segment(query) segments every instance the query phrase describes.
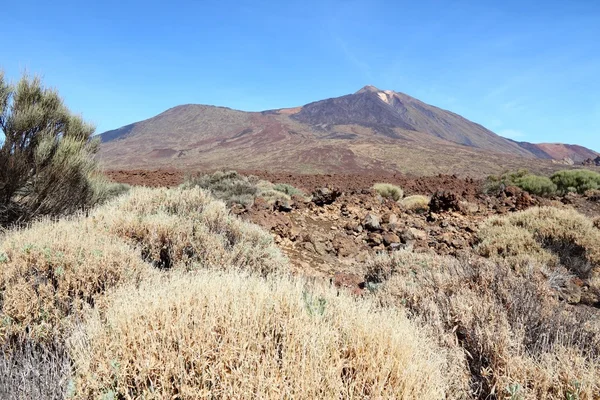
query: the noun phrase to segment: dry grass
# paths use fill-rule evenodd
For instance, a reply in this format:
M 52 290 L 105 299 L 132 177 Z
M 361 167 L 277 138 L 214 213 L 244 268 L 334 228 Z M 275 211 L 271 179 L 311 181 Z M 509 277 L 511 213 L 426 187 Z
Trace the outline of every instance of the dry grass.
M 53 343 L 49 345 L 34 343 L 23 337 L 11 343 L 0 346 L 0 397 L 4 400 L 22 400 L 26 399 L 57 400 L 68 398 L 69 392 L 72 387 L 71 372 L 71 361 L 62 343 Z
M 400 203 L 404 209 L 411 211 L 418 212 L 423 212 L 428 210 L 429 208 L 430 197 L 422 195 L 413 195 L 405 198 L 400 201 Z
M 45 341 L 61 335 L 66 326 L 79 317 L 84 309 L 91 307 L 106 290 L 126 281 L 136 281 L 148 273 L 149 267 L 137 257 L 134 250 L 118 239 L 96 228 L 80 217 L 56 222 L 45 220 L 34 224 L 28 228 L 9 232 L 0 246 L 0 342 L 15 334 L 26 334 L 37 340 Z
M 593 399 L 600 397 L 600 324 L 597 313 L 588 308 L 571 309 L 553 296 L 548 280 L 534 268 L 528 273 L 518 274 L 506 264 L 477 259 L 458 260 L 450 257 L 435 257 L 402 251 L 389 256 L 382 256 L 371 261 L 366 269 L 369 280 L 383 282 L 377 295 L 383 303 L 410 310 L 414 318 L 436 329 L 441 344 L 450 349 L 447 354 L 454 359 L 449 363 L 456 368 L 454 376 L 460 377 L 460 367 L 471 376 L 470 383 L 459 379 L 452 380 L 454 392 L 465 398 L 560 399 L 570 398 Z
M 563 266 L 582 279 L 587 279 L 595 286 L 600 285 L 600 231 L 594 227 L 593 221 L 572 209 L 560 209 L 549 207 L 535 208 L 501 217 L 491 218 L 482 225 L 478 235 L 480 242 L 478 249 L 479 253 L 487 257 L 504 258 L 513 261 L 515 265 L 523 265 L 518 259 L 524 256 L 532 256 L 539 262 L 551 266 Z
M 201 271 L 148 281 L 139 288 L 125 287 L 109 297 L 107 310 L 95 313 L 70 344 L 77 372 L 77 398 L 96 398 L 112 394 L 116 398 L 162 399 L 166 398 L 307 399 L 329 399 L 348 398 L 443 399 L 446 392 L 445 353 L 432 342 L 424 330 L 412 323 L 399 311 L 378 309 L 369 301 L 358 301 L 329 289 L 306 285 L 299 280 L 291 281 L 285 278 L 261 279 L 255 276 Z
M 380 195 L 385 198 L 390 198 L 394 200 L 394 201 L 398 201 L 403 198 L 404 194 L 403 190 L 399 187 L 391 184 L 385 183 L 377 183 L 372 187 Z
M 232 269 L 256 272 L 263 275 L 286 270 L 288 265 L 286 261 L 268 233 L 256 226 L 245 222 L 230 214 L 224 203 L 214 200 L 208 192 L 196 187 L 192 189 L 158 189 L 136 188 L 127 196 L 100 209 L 91 216 L 100 229 L 107 230 L 141 249 L 142 258 L 160 269 L 181 268 L 188 270 L 203 268 Z

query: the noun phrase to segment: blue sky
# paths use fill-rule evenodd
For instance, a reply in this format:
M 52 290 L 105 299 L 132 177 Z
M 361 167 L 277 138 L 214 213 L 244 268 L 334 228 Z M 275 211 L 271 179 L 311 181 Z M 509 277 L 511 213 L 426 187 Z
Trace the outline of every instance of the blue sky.
M 1 28 L 2 47 L 0 65 L 10 79 L 17 79 L 23 71 L 41 75 L 48 86 L 56 87 L 72 109 L 96 124 L 98 133 L 151 117 L 177 104 L 194 103 L 219 105 L 251 111 L 302 105 L 315 100 L 352 93 L 367 84 L 402 92 L 437 106 L 451 110 L 517 141 L 578 143 L 600 151 L 600 2 L 596 0 L 554 1 L 368 1 L 206 1 L 34 1 L 23 0 L 4 3 Z

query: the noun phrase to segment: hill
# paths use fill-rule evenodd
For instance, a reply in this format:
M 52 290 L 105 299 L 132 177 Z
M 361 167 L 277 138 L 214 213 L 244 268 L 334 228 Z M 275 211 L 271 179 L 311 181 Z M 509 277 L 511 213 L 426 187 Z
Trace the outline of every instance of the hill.
M 423 174 L 452 173 L 477 175 L 498 172 L 508 168 L 529 168 L 535 170 L 550 170 L 554 168 L 551 159 L 563 159 L 565 153 L 578 162 L 596 153 L 587 149 L 573 146 L 562 149 L 554 145 L 535 145 L 516 142 L 502 137 L 483 127 L 456 114 L 424 103 L 405 94 L 366 86 L 354 94 L 318 101 L 301 107 L 260 112 L 245 112 L 222 107 L 188 104 L 172 108 L 152 118 L 103 133 L 100 160 L 111 169 L 171 167 L 181 169 L 197 169 L 212 170 L 220 168 L 279 170 L 300 173 L 365 172 L 399 171 L 404 173 Z

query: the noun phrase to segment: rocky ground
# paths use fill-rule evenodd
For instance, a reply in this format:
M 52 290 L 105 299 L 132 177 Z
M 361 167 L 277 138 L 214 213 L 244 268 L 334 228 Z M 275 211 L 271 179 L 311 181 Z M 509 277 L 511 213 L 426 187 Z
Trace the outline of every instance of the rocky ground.
M 362 263 L 370 255 L 409 247 L 418 252 L 429 252 L 444 255 L 457 255 L 470 251 L 476 243 L 478 224 L 491 215 L 500 215 L 537 205 L 570 206 L 600 222 L 600 198 L 573 195 L 551 199 L 533 197 L 515 187 L 508 187 L 493 196 L 484 193 L 482 181 L 452 176 L 413 177 L 401 175 L 303 175 L 283 174 L 255 171 L 243 171 L 275 183 L 287 183 L 302 189 L 307 197 L 294 196 L 290 202 L 268 203 L 259 197 L 251 207 L 233 207 L 234 213 L 265 228 L 273 234 L 276 242 L 290 259 L 297 274 L 333 279 L 338 285 L 349 286 L 358 291 L 363 276 Z M 176 186 L 184 180 L 184 173 L 177 171 L 113 171 L 108 175 L 116 181 L 149 186 Z M 370 187 L 377 182 L 387 182 L 401 186 L 407 195 L 421 194 L 431 196 L 433 200 L 429 210 L 410 211 L 391 199 L 384 199 Z

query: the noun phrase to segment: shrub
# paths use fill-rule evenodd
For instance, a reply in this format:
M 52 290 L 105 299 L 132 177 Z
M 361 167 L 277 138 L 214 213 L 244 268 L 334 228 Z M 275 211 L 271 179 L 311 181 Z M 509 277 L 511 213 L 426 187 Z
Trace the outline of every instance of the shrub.
M 396 201 L 401 200 L 404 194 L 403 190 L 399 187 L 391 184 L 385 183 L 376 183 L 373 188 L 378 194 L 385 198 L 390 198 Z
M 541 176 L 533 175 L 526 175 L 515 180 L 515 185 L 523 190 L 535 195 L 542 196 L 548 196 L 556 193 L 557 187 L 549 178 Z
M 93 157 L 97 149 L 97 142 L 90 139 L 95 129 L 78 117 L 73 115 L 64 105 L 58 94 L 54 91 L 43 87 L 39 79 L 25 76 L 14 86 L 6 82 L 2 73 L 0 73 L 0 128 L 5 139 L 0 145 L 0 224 L 24 223 L 38 216 L 51 215 L 64 215 L 93 204 L 94 192 L 89 177 L 96 172 L 97 164 Z
M 134 188 L 129 194 L 96 210 L 92 215 L 96 224 L 102 229 L 114 234 L 140 249 L 142 258 L 160 269 L 181 268 L 188 270 L 202 268 L 230 268 L 255 272 L 265 275 L 286 269 L 287 262 L 273 242 L 271 235 L 254 225 L 244 222 L 229 212 L 224 203 L 214 200 L 208 192 L 197 187 L 192 189 L 160 189 Z
M 523 169 L 515 172 L 507 172 L 500 176 L 490 176 L 488 177 L 484 186 L 484 192 L 491 194 L 497 194 L 507 186 L 515 186 L 534 195 L 543 196 L 547 196 L 552 195 L 556 192 L 557 188 L 550 178 L 531 174 L 526 170 Z
M 427 211 L 429 208 L 430 197 L 421 195 L 414 195 L 405 198 L 401 200 L 401 205 L 407 210 L 411 211 L 420 212 Z
M 600 394 L 600 325 L 591 308 L 572 309 L 551 295 L 550 283 L 540 268 L 534 268 L 518 273 L 506 261 L 493 262 L 476 258 L 459 259 L 400 251 L 387 255 L 381 255 L 367 263 L 367 278 L 375 283 L 370 285 L 378 288 L 375 293 L 383 304 L 408 309 L 413 318 L 435 329 L 440 345 L 447 348 L 452 386 L 451 390 L 457 398 L 509 398 L 511 388 L 520 387 L 520 398 L 564 399 L 578 387 L 580 398 L 597 398 Z
M 552 182 L 557 185 L 558 190 L 563 194 L 572 191 L 582 194 L 589 190 L 600 189 L 600 173 L 583 169 L 577 170 L 564 170 L 554 173 L 551 177 Z
M 229 273 L 200 272 L 149 281 L 138 288 L 124 287 L 109 297 L 106 311 L 93 313 L 79 334 L 74 335 L 70 343 L 76 371 L 77 398 L 98 398 L 109 393 L 116 398 L 255 398 L 266 399 L 295 398 L 299 399 L 334 398 L 444 398 L 446 389 L 444 352 L 435 345 L 424 330 L 408 320 L 401 311 L 379 309 L 371 301 L 355 301 L 347 295 L 281 278 L 260 279 L 256 277 Z
M 70 359 L 62 343 L 41 344 L 32 342 L 26 338 L 17 338 L 11 343 L 0 346 L 0 398 L 5 400 L 40 399 L 62 399 L 69 397 L 71 386 L 71 364 Z
M 235 204 L 250 205 L 259 192 L 257 185 L 259 181 L 258 178 L 252 176 L 248 177 L 241 175 L 235 171 L 230 171 L 226 172 L 218 171 L 212 174 L 199 174 L 187 177 L 182 187 L 187 188 L 199 187 L 210 191 L 216 198 L 224 201 L 229 205 Z
M 26 229 L 10 231 L 0 246 L 0 252 L 3 256 L 0 265 L 0 319 L 0 343 L 12 336 L 26 333 L 36 341 L 47 342 L 62 337 L 73 321 L 77 320 L 85 309 L 92 307 L 105 291 L 123 282 L 138 280 L 151 269 L 137 257 L 133 249 L 115 237 L 93 226 L 89 220 L 76 219 L 53 222 L 46 220 L 38 222 Z
M 300 190 L 291 185 L 287 184 L 279 183 L 281 184 L 276 184 L 273 186 L 273 190 L 274 190 L 284 193 L 290 197 L 296 195 L 300 196 L 304 196 L 304 193 Z
M 590 283 L 600 288 L 600 280 L 596 276 L 600 271 L 600 232 L 593 227 L 593 222 L 588 218 L 572 209 L 560 209 L 549 207 L 535 208 L 501 217 L 492 217 L 482 224 L 478 233 L 480 243 L 476 249 L 482 256 L 496 258 L 506 258 L 514 262 L 520 259 L 527 260 L 527 256 L 532 256 L 540 263 L 552 265 L 562 265 L 582 279 L 591 279 Z
M 291 199 L 290 196 L 283 192 L 275 190 L 271 189 L 273 190 L 266 190 L 260 193 L 259 196 L 260 197 L 264 198 L 268 203 L 274 203 L 279 200 L 280 201 L 288 201 Z

